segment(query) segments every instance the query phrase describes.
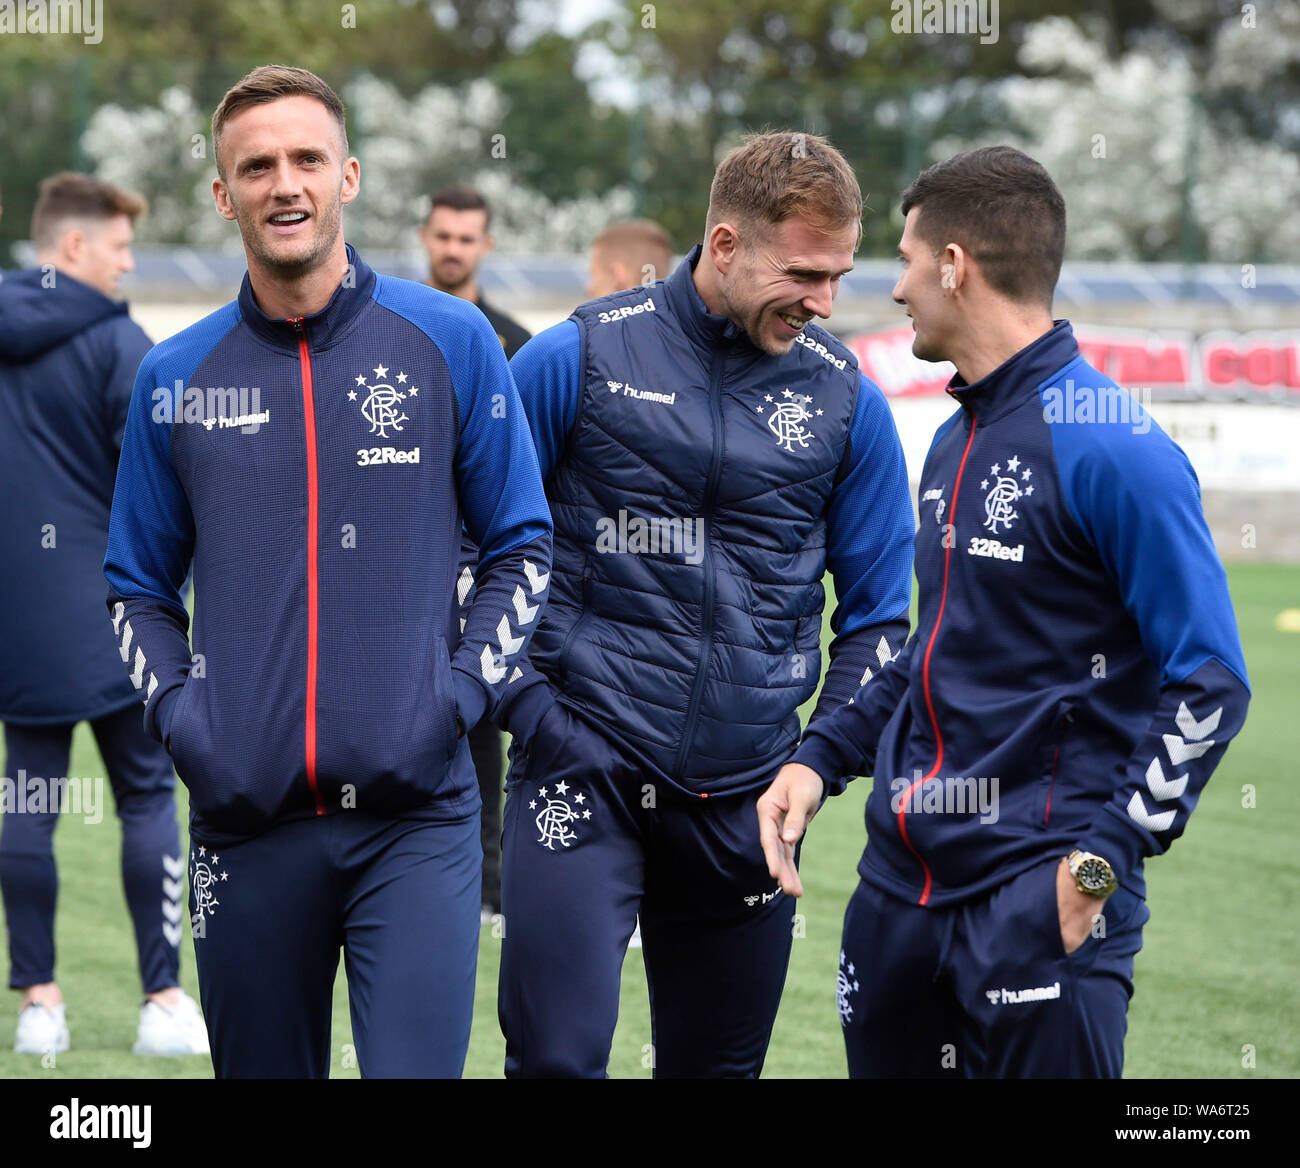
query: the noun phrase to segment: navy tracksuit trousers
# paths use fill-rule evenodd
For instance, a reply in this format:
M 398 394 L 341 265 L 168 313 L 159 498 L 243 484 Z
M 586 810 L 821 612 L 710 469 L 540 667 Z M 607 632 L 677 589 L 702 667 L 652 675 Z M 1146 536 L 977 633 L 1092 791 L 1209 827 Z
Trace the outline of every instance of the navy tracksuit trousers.
M 505 925 L 498 1000 L 508 1077 L 604 1077 L 617 1018 L 622 961 L 639 912 L 651 1010 L 650 1056 L 656 1077 L 757 1077 L 762 1067 L 788 967 L 795 904 L 769 876 L 759 841 L 756 802 L 761 790 L 704 799 L 653 781 L 621 749 L 559 704 L 545 715 L 526 753 L 513 756 L 507 783 L 502 872 Z
M 345 955 L 356 1063 L 364 1077 L 459 1078 L 467 1054 L 473 1005 L 479 930 L 481 854 L 478 813 L 444 823 L 342 812 L 287 822 L 238 845 L 214 847 L 193 839 L 190 861 L 190 910 L 202 1004 L 217 1078 L 324 1078 L 329 1072 L 333 987 L 341 947 Z
M 1057 856 L 1031 868 L 980 899 L 935 909 L 904 902 L 861 880 L 846 913 L 836 991 L 851 1077 L 1118 1078 L 1122 1070 L 1127 1006 L 1133 990 L 1132 972 L 1148 913 L 1144 900 L 1122 888 L 1106 900 L 1101 919 L 1081 946 L 1067 956 L 1061 939 L 1056 892 Z
M 144 732 L 139 704 L 133 701 L 128 707 L 90 722 L 106 769 L 122 831 L 121 866 L 123 885 L 136 939 L 140 976 L 145 994 L 178 985 L 179 943 L 183 928 L 180 898 L 183 889 L 172 763 L 164 748 Z M 55 981 L 54 920 L 59 881 L 53 853 L 53 833 L 59 817 L 58 809 L 5 814 L 0 822 L 0 880 L 9 935 L 11 989 Z M 24 771 L 25 781 L 67 777 L 74 724 L 26 725 L 5 725 L 6 763 L 3 774 L 16 784 Z

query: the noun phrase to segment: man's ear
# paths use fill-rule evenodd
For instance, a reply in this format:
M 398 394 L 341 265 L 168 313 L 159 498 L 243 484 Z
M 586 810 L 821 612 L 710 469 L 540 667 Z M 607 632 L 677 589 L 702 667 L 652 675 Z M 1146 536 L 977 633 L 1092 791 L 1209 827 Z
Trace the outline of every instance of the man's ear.
M 341 195 L 341 201 L 344 206 L 355 200 L 359 192 L 360 168 L 358 158 L 350 157 L 344 162 L 343 173 L 343 181 Z
M 222 218 L 232 221 L 236 219 L 236 213 L 230 200 L 227 187 L 223 179 L 219 177 L 213 180 L 212 188 L 215 206 L 218 213 Z
M 632 275 L 627 265 L 619 260 L 612 260 L 609 266 L 609 271 L 619 290 L 635 288 L 639 282 Z
M 733 266 L 737 263 L 740 247 L 740 236 L 735 226 L 726 222 L 715 224 L 709 235 L 707 245 L 710 256 L 717 270 L 722 274 L 728 274 Z
M 78 263 L 84 255 L 87 242 L 87 235 L 81 227 L 72 227 L 65 231 L 59 243 L 58 249 L 65 261 L 72 264 Z
M 948 293 L 954 293 L 965 285 L 971 274 L 971 260 L 960 245 L 949 242 L 941 256 L 939 265 L 941 288 Z

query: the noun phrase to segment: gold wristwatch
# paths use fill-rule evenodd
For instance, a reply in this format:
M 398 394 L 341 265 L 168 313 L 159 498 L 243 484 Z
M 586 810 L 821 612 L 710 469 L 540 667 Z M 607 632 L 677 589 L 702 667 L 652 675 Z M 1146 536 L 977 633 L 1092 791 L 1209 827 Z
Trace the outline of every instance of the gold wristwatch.
M 1107 897 L 1117 890 L 1118 884 L 1111 866 L 1105 859 L 1092 853 L 1076 849 L 1069 854 L 1067 860 L 1069 869 L 1076 882 L 1077 889 L 1082 893 L 1099 897 Z

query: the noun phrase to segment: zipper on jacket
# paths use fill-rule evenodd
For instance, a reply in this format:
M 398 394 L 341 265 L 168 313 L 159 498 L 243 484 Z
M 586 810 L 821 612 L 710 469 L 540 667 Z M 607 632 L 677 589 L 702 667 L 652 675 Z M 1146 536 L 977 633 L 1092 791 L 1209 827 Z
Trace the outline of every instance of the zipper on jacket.
M 930 683 L 930 665 L 932 652 L 942 620 L 948 591 L 951 554 L 954 539 L 946 539 L 944 550 L 944 571 L 939 610 L 923 659 L 923 693 L 937 747 L 935 763 L 927 774 L 910 785 L 904 795 L 898 811 L 899 830 L 904 843 L 921 865 L 924 872 L 924 885 L 918 904 L 923 906 L 928 904 L 932 887 L 932 874 L 927 864 L 910 842 L 906 828 L 906 809 L 913 792 L 925 782 L 937 775 L 943 763 L 944 745 L 933 704 Z M 962 478 L 977 426 L 974 413 L 969 410 L 970 416 L 970 434 L 961 458 L 954 482 L 953 496 L 948 512 L 952 522 L 952 536 L 956 534 L 955 520 Z
M 681 782 L 697 721 L 711 653 L 715 586 L 710 532 L 721 470 L 722 422 L 720 391 L 725 358 L 717 353 L 713 363 L 710 380 L 710 403 L 712 423 L 712 457 L 703 505 L 704 531 L 703 549 L 704 589 L 701 624 L 701 647 L 695 679 L 684 725 L 681 745 L 673 770 L 673 781 Z
M 306 454 L 308 507 L 307 555 L 308 623 L 305 734 L 305 765 L 307 780 L 314 799 L 317 815 L 324 815 L 326 811 L 317 783 L 317 729 L 316 716 L 318 653 L 318 481 L 316 432 L 310 351 L 302 317 L 289 319 L 297 335 L 303 399 Z

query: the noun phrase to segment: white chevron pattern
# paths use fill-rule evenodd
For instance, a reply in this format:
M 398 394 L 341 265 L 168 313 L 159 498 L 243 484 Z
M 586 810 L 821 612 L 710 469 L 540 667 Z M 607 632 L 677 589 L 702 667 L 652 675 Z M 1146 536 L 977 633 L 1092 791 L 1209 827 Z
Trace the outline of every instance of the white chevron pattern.
M 1161 802 L 1182 797 L 1188 783 L 1188 775 L 1184 774 L 1176 780 L 1166 780 L 1159 758 L 1153 758 L 1146 772 L 1146 783 L 1153 797 Z
M 1212 739 L 1201 742 L 1188 742 L 1176 735 L 1164 734 L 1162 738 L 1172 765 L 1177 766 L 1189 760 L 1199 758 L 1205 754 L 1216 742 Z
M 524 570 L 533 595 L 537 595 L 547 587 L 551 573 L 540 573 L 535 565 L 526 559 L 523 563 Z
M 480 656 L 481 674 L 490 685 L 495 685 L 505 677 L 506 669 L 504 665 L 498 665 L 490 646 L 485 645 Z
M 1152 814 L 1148 812 L 1139 792 L 1134 793 L 1127 807 L 1127 811 L 1131 819 L 1140 826 L 1153 833 L 1167 831 L 1172 825 L 1176 814 L 1175 810 L 1171 810 L 1157 814 Z
M 1218 708 L 1204 719 L 1198 722 L 1193 715 L 1186 703 L 1182 701 L 1175 717 L 1175 721 L 1184 738 L 1192 740 L 1201 740 L 1218 728 L 1223 710 L 1222 706 Z
M 497 626 L 497 634 L 503 656 L 508 656 L 518 651 L 524 645 L 524 638 L 512 636 L 510 623 L 507 615 L 503 614 Z
M 1181 702 L 1174 719 L 1182 736 L 1162 733 L 1162 740 L 1171 763 L 1175 767 L 1203 756 L 1215 743 L 1208 735 L 1218 729 L 1224 707 L 1218 708 L 1201 720 L 1197 720 L 1185 702 Z M 1152 797 L 1160 803 L 1181 798 L 1186 790 L 1190 775 L 1184 774 L 1175 779 L 1167 779 L 1159 757 L 1154 757 L 1145 772 L 1146 785 Z M 1176 808 L 1152 814 L 1139 791 L 1134 793 L 1127 806 L 1128 815 L 1138 825 L 1154 833 L 1169 830 L 1176 816 Z
M 133 685 L 138 689 L 142 689 L 144 682 L 143 676 L 146 663 L 143 650 L 137 647 L 133 672 L 130 674 Z
M 457 594 L 458 606 L 464 606 L 466 598 L 474 583 L 474 576 L 468 566 L 462 569 L 457 581 Z
M 876 654 L 879 668 L 882 668 L 897 656 L 897 652 L 891 653 L 886 639 L 882 635 L 876 648 Z M 873 675 L 872 670 L 868 665 L 859 683 L 859 688 L 867 682 Z
M 536 617 L 540 609 L 540 605 L 529 605 L 522 585 L 516 587 L 513 599 L 517 623 L 521 625 L 531 624 Z

